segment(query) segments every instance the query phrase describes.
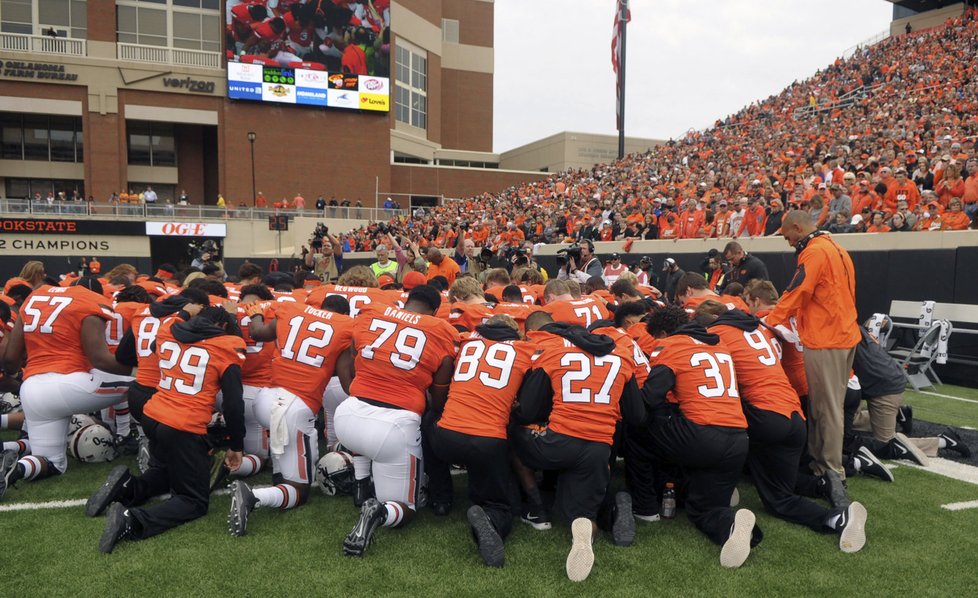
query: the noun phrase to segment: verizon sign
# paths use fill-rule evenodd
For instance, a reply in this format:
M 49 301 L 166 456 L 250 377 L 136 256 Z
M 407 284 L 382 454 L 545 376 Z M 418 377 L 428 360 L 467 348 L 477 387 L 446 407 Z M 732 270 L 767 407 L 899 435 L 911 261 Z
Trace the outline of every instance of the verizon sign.
M 204 223 L 182 222 L 146 222 L 146 234 L 150 236 L 200 237 L 226 237 L 227 225 L 223 223 Z

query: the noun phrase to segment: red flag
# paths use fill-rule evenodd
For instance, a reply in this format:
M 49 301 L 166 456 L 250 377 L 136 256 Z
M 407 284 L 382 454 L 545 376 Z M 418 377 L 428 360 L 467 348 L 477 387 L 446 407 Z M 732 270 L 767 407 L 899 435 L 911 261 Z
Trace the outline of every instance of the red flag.
M 619 70 L 620 59 L 622 50 L 620 42 L 621 40 L 621 31 L 624 24 L 630 21 L 630 11 L 628 7 L 628 0 L 617 0 L 616 11 L 614 21 L 612 44 L 612 62 L 613 70 L 616 76 L 616 115 L 619 131 L 622 128 L 620 99 L 621 97 L 621 74 Z

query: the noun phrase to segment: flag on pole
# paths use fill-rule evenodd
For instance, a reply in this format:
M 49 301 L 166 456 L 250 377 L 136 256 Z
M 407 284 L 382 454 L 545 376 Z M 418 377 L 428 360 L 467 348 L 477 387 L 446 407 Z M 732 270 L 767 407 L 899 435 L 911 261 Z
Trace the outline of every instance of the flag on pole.
M 630 21 L 630 11 L 628 7 L 628 0 L 617 0 L 616 11 L 615 15 L 612 42 L 612 64 L 616 79 L 616 118 L 618 130 L 622 129 L 623 124 L 621 121 L 621 73 L 619 68 L 622 50 L 621 38 L 622 28 L 624 24 Z

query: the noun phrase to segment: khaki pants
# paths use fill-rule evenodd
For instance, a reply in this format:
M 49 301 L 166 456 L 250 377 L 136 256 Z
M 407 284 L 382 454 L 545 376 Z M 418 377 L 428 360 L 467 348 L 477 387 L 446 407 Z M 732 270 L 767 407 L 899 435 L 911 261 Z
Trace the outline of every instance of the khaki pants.
M 808 448 L 813 460 L 813 468 L 816 475 L 821 475 L 830 470 L 837 472 L 841 479 L 845 479 L 845 472 L 842 463 L 842 454 L 844 431 L 844 405 L 846 388 L 855 353 L 855 347 L 848 349 L 805 349 L 804 358 L 806 374 L 809 386 Z

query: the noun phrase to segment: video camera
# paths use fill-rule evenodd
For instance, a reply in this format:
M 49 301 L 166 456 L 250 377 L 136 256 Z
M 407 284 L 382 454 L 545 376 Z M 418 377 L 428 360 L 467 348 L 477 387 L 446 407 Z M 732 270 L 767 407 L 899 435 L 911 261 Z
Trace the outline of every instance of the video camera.
M 562 268 L 568 264 L 570 258 L 573 258 L 576 265 L 581 266 L 581 248 L 578 244 L 574 244 L 566 248 L 559 250 L 557 253 L 556 261 L 559 268 Z
M 187 251 L 192 261 L 198 259 L 204 262 L 215 261 L 220 261 L 221 257 L 221 248 L 215 240 L 207 240 L 202 242 L 198 241 L 189 241 Z
M 310 244 L 313 249 L 321 249 L 323 245 L 323 241 L 328 235 L 328 227 L 324 223 L 320 222 L 317 225 L 312 234 L 312 239 Z

